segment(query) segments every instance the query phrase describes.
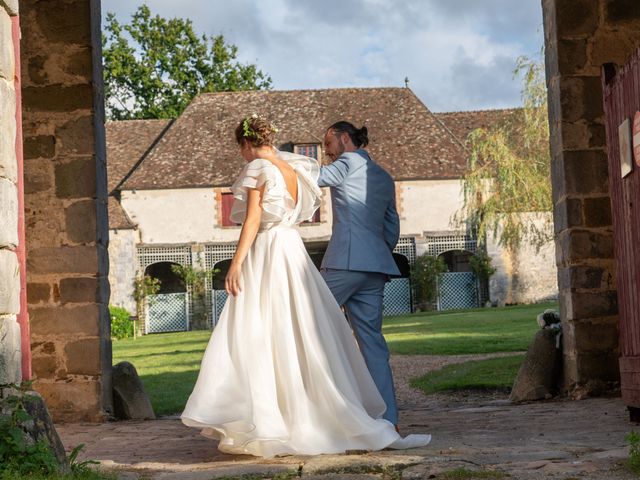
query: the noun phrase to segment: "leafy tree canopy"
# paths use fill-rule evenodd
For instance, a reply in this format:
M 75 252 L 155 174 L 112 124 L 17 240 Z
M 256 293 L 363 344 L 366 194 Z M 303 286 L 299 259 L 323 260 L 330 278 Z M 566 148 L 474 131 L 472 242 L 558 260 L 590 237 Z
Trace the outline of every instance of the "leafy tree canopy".
M 102 39 L 106 105 L 108 117 L 115 120 L 161 118 L 177 118 L 197 93 L 208 92 L 266 89 L 271 88 L 271 78 L 252 64 L 242 64 L 236 60 L 238 49 L 235 45 L 225 43 L 223 35 L 211 36 L 197 35 L 190 20 L 176 18 L 168 19 L 152 15 L 148 6 L 142 4 L 133 15 L 129 24 L 120 24 L 112 12 L 108 13 Z
M 524 84 L 522 92 L 523 106 L 521 111 L 504 124 L 490 129 L 477 129 L 469 135 L 470 157 L 467 172 L 464 179 L 464 206 L 455 216 L 459 222 L 463 222 L 482 239 L 491 233 L 501 245 L 512 251 L 516 251 L 524 241 L 538 248 L 551 239 L 551 221 L 552 201 L 550 173 L 549 129 L 547 111 L 547 94 L 542 61 L 536 61 L 526 57 L 519 57 L 513 75 L 522 75 Z

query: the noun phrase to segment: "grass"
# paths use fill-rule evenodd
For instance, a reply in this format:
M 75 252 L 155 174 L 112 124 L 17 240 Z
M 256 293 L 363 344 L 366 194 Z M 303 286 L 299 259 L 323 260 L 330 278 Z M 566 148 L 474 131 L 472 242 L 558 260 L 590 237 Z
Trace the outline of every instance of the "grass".
M 408 355 L 419 354 L 444 355 L 472 354 L 525 351 L 538 328 L 534 318 L 546 308 L 558 308 L 556 303 L 539 304 L 496 308 L 486 308 L 454 311 L 421 313 L 404 316 L 389 317 L 384 320 L 383 332 L 392 353 Z
M 459 364 L 449 365 L 441 369 L 411 380 L 411 386 L 420 389 L 427 394 L 432 393 L 448 391 L 473 390 L 501 390 L 508 391 L 512 385 L 519 369 L 524 359 L 524 354 L 476 361 L 471 361 Z
M 416 354 L 446 355 L 524 351 L 538 328 L 535 322 L 536 315 L 547 308 L 554 308 L 555 304 L 532 305 L 485 309 L 424 313 L 385 318 L 383 330 L 392 353 L 409 355 Z M 195 331 L 164 334 L 147 335 L 139 338 L 114 341 L 113 346 L 114 363 L 127 360 L 136 367 L 157 415 L 167 415 L 181 412 L 197 378 L 202 356 L 210 336 L 210 331 Z

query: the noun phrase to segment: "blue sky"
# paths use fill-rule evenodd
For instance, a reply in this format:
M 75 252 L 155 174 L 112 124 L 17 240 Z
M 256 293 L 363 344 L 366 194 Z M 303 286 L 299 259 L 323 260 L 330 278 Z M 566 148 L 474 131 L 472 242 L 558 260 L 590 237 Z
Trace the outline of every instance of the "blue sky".
M 521 55 L 536 56 L 543 42 L 541 1 L 537 0 L 180 0 L 102 0 L 103 19 L 108 11 L 115 12 L 120 22 L 128 22 L 132 13 L 139 5 L 146 3 L 154 14 L 192 19 L 197 32 L 209 35 L 224 34 L 227 41 L 238 46 L 240 61 L 255 63 L 272 77 L 274 89 L 394 86 L 404 86 L 404 78 L 408 77 L 410 87 L 432 111 L 449 111 L 512 107 L 520 104 L 520 81 L 512 76 L 516 58 Z

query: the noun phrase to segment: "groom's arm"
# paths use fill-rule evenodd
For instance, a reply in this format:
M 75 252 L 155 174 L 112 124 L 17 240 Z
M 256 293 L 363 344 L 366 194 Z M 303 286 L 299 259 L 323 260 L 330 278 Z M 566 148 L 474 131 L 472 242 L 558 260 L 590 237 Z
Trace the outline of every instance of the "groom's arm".
M 341 184 L 348 174 L 350 165 L 346 158 L 340 157 L 332 163 L 326 166 L 321 167 L 318 182 L 319 187 L 333 187 Z
M 394 249 L 398 242 L 400 234 L 400 226 L 399 217 L 396 208 L 395 193 L 394 191 L 393 197 L 386 209 L 384 220 L 384 239 L 390 250 Z

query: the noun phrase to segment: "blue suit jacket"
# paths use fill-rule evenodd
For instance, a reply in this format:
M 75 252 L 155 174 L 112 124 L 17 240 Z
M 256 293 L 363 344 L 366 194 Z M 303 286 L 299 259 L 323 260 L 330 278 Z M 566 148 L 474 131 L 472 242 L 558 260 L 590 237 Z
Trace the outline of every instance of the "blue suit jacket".
M 399 237 L 399 221 L 395 201 L 395 184 L 390 175 L 370 158 L 364 149 L 354 152 L 345 152 L 330 165 L 322 167 L 318 181 L 320 187 L 330 187 L 332 203 L 333 219 L 332 236 L 322 262 L 322 268 L 384 273 L 390 275 L 399 275 L 400 273 L 393 258 L 392 252 L 396 245 Z

